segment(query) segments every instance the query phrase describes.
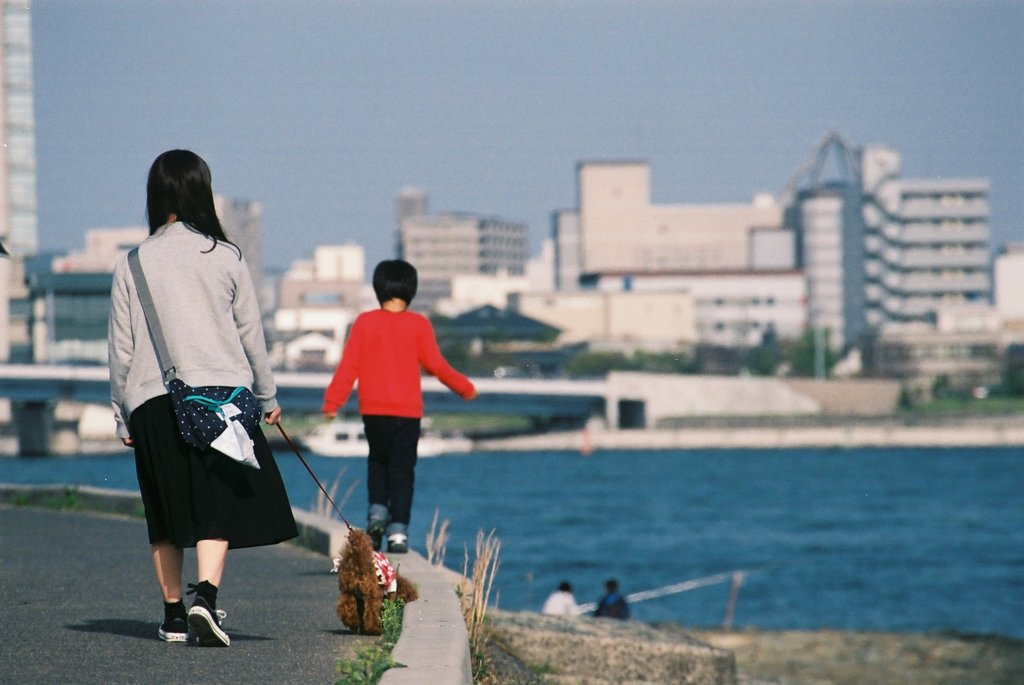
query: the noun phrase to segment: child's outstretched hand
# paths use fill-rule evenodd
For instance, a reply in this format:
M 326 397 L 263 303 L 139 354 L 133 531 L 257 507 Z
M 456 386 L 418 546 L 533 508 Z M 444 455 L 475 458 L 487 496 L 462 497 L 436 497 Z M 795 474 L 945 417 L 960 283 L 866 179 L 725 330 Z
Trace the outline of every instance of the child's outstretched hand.
M 464 399 L 467 401 L 472 401 L 478 398 L 479 396 L 479 392 L 474 388 L 471 394 Z

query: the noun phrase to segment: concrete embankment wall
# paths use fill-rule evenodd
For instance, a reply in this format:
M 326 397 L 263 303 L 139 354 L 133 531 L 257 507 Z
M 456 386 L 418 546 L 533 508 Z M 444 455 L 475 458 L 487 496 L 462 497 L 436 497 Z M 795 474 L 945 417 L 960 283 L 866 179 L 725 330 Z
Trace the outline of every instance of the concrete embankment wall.
M 662 374 L 632 372 L 611 372 L 607 380 L 607 425 L 618 427 L 622 403 L 634 402 L 643 404 L 645 424 L 653 428 L 663 420 L 689 417 L 752 416 L 884 416 L 896 411 L 900 390 L 899 384 L 893 381 L 865 379 L 837 380 L 790 379 L 760 377 Z

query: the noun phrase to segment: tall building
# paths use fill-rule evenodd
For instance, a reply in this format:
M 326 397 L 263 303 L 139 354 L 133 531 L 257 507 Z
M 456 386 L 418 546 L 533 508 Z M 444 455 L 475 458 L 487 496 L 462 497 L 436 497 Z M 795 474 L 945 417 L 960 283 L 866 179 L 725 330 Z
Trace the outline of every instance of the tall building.
M 808 324 L 816 330 L 828 331 L 828 344 L 837 351 L 866 334 L 868 325 L 865 310 L 865 228 L 862 215 L 861 178 L 857 151 L 837 133 L 830 133 L 819 144 L 782 192 L 787 227 L 794 229 L 797 261 L 806 276 Z
M 866 313 L 869 325 L 876 327 L 889 322 L 934 322 L 941 306 L 964 303 L 991 304 L 992 286 L 989 262 L 989 182 L 985 179 L 900 179 L 900 154 L 886 147 L 866 147 L 861 154 L 862 184 L 866 238 Z
M 35 125 L 34 121 L 30 3 L 23 0 L 4 0 L 0 14 L 0 73 L 2 77 L 2 90 L 0 112 L 0 127 L 2 142 L 0 149 L 0 238 L 9 252 L 16 256 L 34 255 L 38 250 L 36 203 Z
M 444 213 L 444 214 L 411 216 L 403 220 L 400 226 L 400 256 L 416 266 L 419 277 L 419 287 L 414 306 L 423 311 L 430 310 L 441 300 L 450 296 L 452 291 L 451 280 L 457 274 L 493 274 L 506 273 L 514 276 L 523 275 L 528 255 L 527 225 L 468 213 Z
M 578 289 L 580 284 L 582 261 L 580 246 L 579 212 L 575 210 L 557 210 L 552 215 L 552 241 L 554 248 L 554 286 L 557 291 L 569 291 Z
M 262 217 L 262 204 L 256 201 L 233 199 L 217 195 L 215 199 L 215 207 L 223 229 L 227 237 L 240 248 L 247 264 L 256 293 L 260 299 L 261 311 L 267 313 L 270 303 L 264 301 L 263 272 Z
M 428 211 L 428 194 L 423 190 L 412 187 L 405 187 L 396 195 L 394 203 L 395 229 L 395 255 L 400 259 L 404 258 L 402 252 L 401 226 L 404 221 L 412 217 L 426 215 Z
M 0 7 L 0 241 L 16 261 L 38 252 L 36 189 L 35 131 L 33 98 L 31 22 L 29 0 L 2 0 Z M 23 286 L 12 281 L 22 272 L 21 264 L 0 256 L 0 361 L 9 360 L 12 337 L 11 330 L 22 330 L 28 325 L 18 307 L 12 316 L 10 301 Z
M 963 303 L 991 303 L 988 246 L 988 182 L 983 179 L 902 179 L 900 153 L 886 146 L 853 147 L 834 132 L 821 141 L 783 192 L 787 225 L 796 231 L 798 259 L 807 276 L 809 322 L 830 331 L 829 345 L 837 349 L 862 343 L 864 338 L 890 323 L 935 323 L 940 307 Z M 829 159 L 838 174 L 826 174 Z

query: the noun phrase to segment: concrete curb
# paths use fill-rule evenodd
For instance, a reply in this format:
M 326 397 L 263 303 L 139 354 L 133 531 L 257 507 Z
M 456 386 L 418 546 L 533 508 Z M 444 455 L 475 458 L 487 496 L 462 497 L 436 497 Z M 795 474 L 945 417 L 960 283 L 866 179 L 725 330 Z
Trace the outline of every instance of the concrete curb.
M 380 680 L 380 685 L 472 685 L 472 674 L 468 635 L 455 587 L 461 577 L 447 569 L 433 566 L 418 553 L 411 551 L 403 555 L 389 555 L 393 565 L 417 586 L 420 598 L 404 607 L 402 634 L 392 652 L 393 659 L 404 667 L 389 669 Z M 300 536 L 295 542 L 329 557 L 339 556 L 347 543 L 348 529 L 343 522 L 321 516 L 305 510 L 293 509 Z
M 380 685 L 472 685 L 472 679 L 468 635 L 455 589 L 456 581 L 452 571 L 432 566 L 417 552 L 392 556 L 390 561 L 418 587 L 419 598 L 404 609 L 402 634 L 391 656 L 404 667 L 389 669 L 380 680 Z M 72 485 L 17 485 L 0 483 L 0 504 L 27 506 L 62 507 L 70 510 L 141 516 L 143 511 L 141 497 L 137 492 Z M 305 510 L 292 508 L 300 535 L 293 542 L 331 558 L 339 554 L 345 545 L 348 529 L 342 522 L 324 517 Z

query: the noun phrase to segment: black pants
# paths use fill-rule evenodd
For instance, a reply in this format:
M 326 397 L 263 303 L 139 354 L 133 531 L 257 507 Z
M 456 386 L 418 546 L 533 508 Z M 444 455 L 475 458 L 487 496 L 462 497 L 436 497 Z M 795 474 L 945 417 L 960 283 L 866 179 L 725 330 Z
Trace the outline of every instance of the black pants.
M 420 418 L 371 415 L 364 415 L 363 419 L 369 450 L 367 484 L 370 505 L 381 505 L 387 507 L 390 515 L 390 524 L 402 524 L 402 529 L 409 523 L 413 496 L 418 441 L 420 436 Z

